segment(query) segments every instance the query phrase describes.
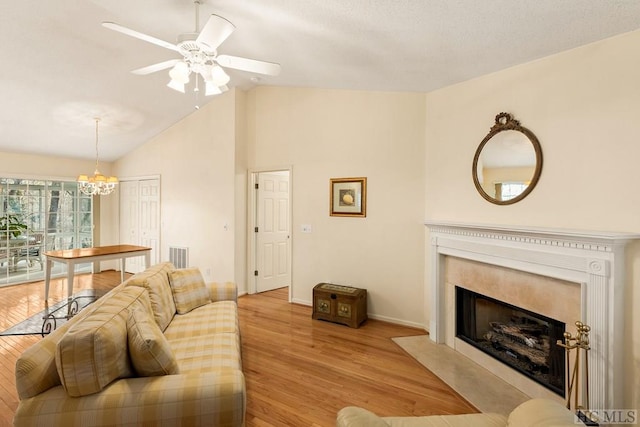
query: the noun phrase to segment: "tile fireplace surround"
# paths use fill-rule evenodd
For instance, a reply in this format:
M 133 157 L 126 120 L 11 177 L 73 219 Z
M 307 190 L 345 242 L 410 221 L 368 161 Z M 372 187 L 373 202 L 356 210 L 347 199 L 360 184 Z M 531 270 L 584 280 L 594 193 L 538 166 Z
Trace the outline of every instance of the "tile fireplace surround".
M 640 238 L 640 234 L 561 230 L 556 229 L 485 225 L 426 221 L 430 236 L 428 289 L 424 296 L 429 301 L 431 312 L 430 325 L 430 336 L 433 341 L 450 345 L 445 335 L 446 323 L 448 318 L 445 283 L 446 257 L 450 256 L 498 267 L 534 274 L 577 284 L 580 290 L 580 320 L 591 327 L 589 359 L 589 391 L 591 408 L 620 408 L 623 401 L 623 336 L 625 272 L 625 247 L 629 241 Z M 567 331 L 575 335 L 575 325 L 567 324 Z

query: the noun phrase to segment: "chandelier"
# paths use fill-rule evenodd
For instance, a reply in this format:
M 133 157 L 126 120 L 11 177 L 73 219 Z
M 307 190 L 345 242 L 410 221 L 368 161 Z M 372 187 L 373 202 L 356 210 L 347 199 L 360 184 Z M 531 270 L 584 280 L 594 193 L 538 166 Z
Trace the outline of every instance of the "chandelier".
M 106 177 L 99 172 L 98 167 L 98 124 L 100 120 L 99 118 L 95 118 L 96 126 L 96 138 L 95 142 L 96 154 L 96 164 L 93 176 L 83 175 L 79 175 L 77 179 L 79 190 L 86 195 L 107 195 L 112 193 L 115 189 L 118 182 L 118 178 L 114 176 Z

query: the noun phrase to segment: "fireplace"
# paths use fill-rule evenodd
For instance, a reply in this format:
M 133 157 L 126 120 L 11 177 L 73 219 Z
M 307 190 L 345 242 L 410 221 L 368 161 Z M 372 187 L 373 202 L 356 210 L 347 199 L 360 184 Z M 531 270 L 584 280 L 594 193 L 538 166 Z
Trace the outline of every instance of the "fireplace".
M 539 387 L 543 392 L 562 400 L 557 394 L 517 373 L 512 379 L 513 369 L 506 368 L 509 372 L 507 378 L 489 362 L 495 359 L 476 349 L 465 341 L 455 337 L 455 292 L 447 281 L 449 259 L 459 259 L 498 269 L 502 268 L 559 281 L 558 288 L 575 286 L 577 298 L 573 304 L 578 310 L 568 319 L 562 319 L 569 332 L 574 332 L 574 322 L 579 320 L 591 327 L 588 371 L 590 408 L 614 408 L 623 406 L 624 375 L 623 368 L 623 350 L 625 275 L 625 249 L 628 242 L 639 239 L 640 235 L 630 233 L 564 230 L 544 228 L 482 225 L 428 221 L 424 224 L 429 227 L 429 275 L 426 281 L 425 300 L 429 314 L 429 336 L 434 341 L 454 348 L 531 397 L 543 397 L 532 392 L 532 385 Z M 523 294 L 518 287 L 513 298 L 528 303 L 535 299 Z M 554 288 L 542 293 L 551 295 L 553 299 L 560 301 Z M 495 299 L 502 293 L 500 288 L 500 292 L 488 295 Z M 505 301 L 517 307 L 524 306 L 513 301 Z M 528 307 L 524 308 L 531 311 L 544 312 Z M 544 314 L 552 319 L 557 317 Z
M 564 349 L 556 344 L 557 340 L 562 340 L 565 329 L 565 323 L 548 317 L 457 286 L 455 290 L 456 308 L 456 337 L 514 369 L 562 397 L 565 397 L 565 360 Z

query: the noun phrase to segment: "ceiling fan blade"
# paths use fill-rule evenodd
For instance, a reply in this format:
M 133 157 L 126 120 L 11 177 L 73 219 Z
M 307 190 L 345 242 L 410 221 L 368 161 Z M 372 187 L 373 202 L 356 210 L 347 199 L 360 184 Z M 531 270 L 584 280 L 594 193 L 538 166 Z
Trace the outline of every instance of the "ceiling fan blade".
M 234 56 L 228 55 L 220 55 L 216 57 L 216 62 L 220 65 L 224 67 L 260 74 L 274 76 L 279 75 L 281 69 L 280 64 L 256 60 Z
M 139 32 L 120 25 L 112 22 L 103 22 L 102 25 L 107 28 L 141 40 L 163 47 L 171 50 L 178 51 L 178 47 L 174 44 L 165 41 Z
M 166 61 L 159 63 L 153 64 L 148 66 L 137 69 L 130 71 L 134 74 L 141 75 L 145 75 L 170 68 L 174 66 L 178 62 L 180 62 L 180 59 L 174 59 Z
M 205 46 L 212 51 L 215 51 L 229 36 L 235 29 L 235 26 L 228 20 L 218 15 L 212 14 L 198 36 L 196 42 Z

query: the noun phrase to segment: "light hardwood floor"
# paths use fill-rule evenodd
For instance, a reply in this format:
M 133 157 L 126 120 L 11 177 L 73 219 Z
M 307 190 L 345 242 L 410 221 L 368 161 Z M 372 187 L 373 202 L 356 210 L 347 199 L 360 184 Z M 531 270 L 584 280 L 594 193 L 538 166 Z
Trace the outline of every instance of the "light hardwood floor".
M 380 415 L 417 415 L 471 413 L 477 410 L 396 345 L 390 338 L 423 334 L 421 330 L 369 319 L 359 329 L 311 319 L 311 307 L 287 303 L 287 288 L 239 298 L 239 308 L 244 370 L 247 388 L 247 427 L 288 426 L 334 426 L 337 411 L 344 406 L 353 405 L 365 407 Z M 0 425 L 10 425 L 18 401 L 15 389 L 14 370 L 15 361 L 22 351 L 40 338 L 36 336 L 0 337 Z M 44 309 L 43 282 L 0 288 L 0 330 L 3 330 Z M 109 289 L 119 283 L 119 273 L 110 271 L 94 275 L 78 275 L 73 289 Z M 60 301 L 66 294 L 63 280 L 53 280 L 50 301 Z

